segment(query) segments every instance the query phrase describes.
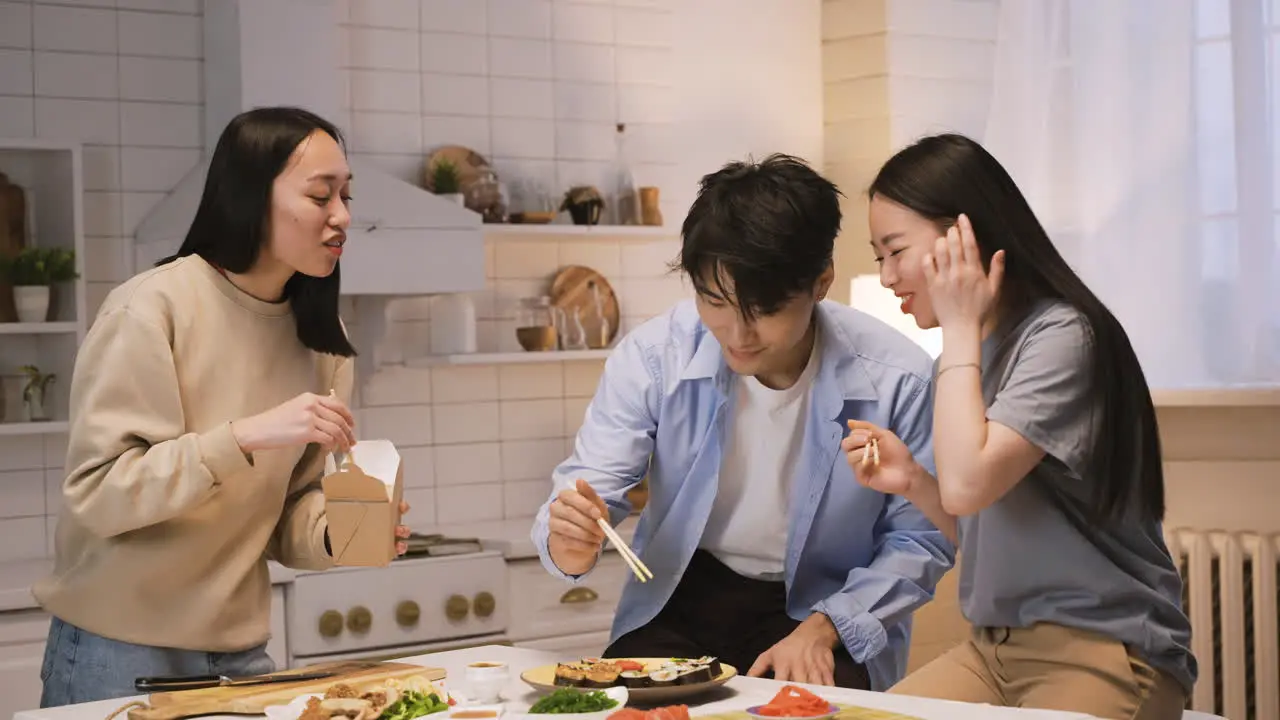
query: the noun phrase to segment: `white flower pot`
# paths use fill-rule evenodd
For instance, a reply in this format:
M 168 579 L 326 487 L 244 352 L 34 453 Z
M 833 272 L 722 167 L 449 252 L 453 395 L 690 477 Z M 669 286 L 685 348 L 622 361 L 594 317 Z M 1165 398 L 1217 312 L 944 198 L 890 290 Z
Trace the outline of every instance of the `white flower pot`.
M 13 288 L 16 310 L 19 322 L 28 323 L 37 323 L 47 321 L 50 301 L 50 286 L 18 286 Z

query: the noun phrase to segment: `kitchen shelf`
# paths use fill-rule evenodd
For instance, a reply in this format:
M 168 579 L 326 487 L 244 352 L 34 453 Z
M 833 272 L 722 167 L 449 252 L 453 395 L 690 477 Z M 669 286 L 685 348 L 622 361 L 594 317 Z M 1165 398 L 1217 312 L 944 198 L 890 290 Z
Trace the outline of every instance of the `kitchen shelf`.
M 6 422 L 0 423 L 0 436 L 16 436 L 64 433 L 69 430 L 69 423 L 65 421 L 49 421 L 47 422 Z
M 406 367 L 426 367 L 456 365 L 524 364 L 600 360 L 606 359 L 610 353 L 610 349 L 598 350 L 552 351 L 541 352 L 527 351 L 500 353 L 478 353 L 426 356 L 405 361 Z
M 587 238 L 600 239 L 626 239 L 671 238 L 677 237 L 679 233 L 678 228 L 662 226 L 581 225 L 567 224 L 494 224 L 482 225 L 485 236 L 504 239 L 533 238 L 544 239 L 550 237 L 583 239 Z
M 0 335 L 29 335 L 52 334 L 73 334 L 79 331 L 79 323 L 71 321 L 65 322 L 49 322 L 27 323 L 18 322 L 0 323 Z

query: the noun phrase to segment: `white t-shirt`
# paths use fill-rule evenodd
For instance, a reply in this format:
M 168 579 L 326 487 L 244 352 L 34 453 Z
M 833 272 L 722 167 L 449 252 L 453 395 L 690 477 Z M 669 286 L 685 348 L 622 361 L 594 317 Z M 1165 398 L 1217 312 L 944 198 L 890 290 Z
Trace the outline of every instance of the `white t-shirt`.
M 819 338 L 815 337 L 814 347 L 803 372 L 795 384 L 783 390 L 771 390 L 753 376 L 735 376 L 733 387 L 736 401 L 726 422 L 726 434 L 716 497 L 699 546 L 744 577 L 766 580 L 781 580 L 784 575 L 784 560 L 789 522 L 789 497 L 796 464 L 799 459 L 812 384 L 819 362 Z

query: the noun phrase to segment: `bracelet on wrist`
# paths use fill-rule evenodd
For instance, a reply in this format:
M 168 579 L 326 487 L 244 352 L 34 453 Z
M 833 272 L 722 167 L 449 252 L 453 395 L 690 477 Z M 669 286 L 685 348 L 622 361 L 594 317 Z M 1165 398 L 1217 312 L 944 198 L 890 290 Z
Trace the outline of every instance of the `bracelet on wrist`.
M 948 371 L 956 368 L 971 367 L 976 368 L 980 370 L 980 365 L 977 363 L 957 363 L 940 369 L 934 377 L 935 381 Z

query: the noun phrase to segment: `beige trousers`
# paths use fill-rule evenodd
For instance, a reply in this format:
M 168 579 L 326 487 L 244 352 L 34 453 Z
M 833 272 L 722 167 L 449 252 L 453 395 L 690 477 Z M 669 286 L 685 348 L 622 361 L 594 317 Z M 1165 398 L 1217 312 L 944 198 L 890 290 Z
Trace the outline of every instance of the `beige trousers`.
M 1186 693 L 1174 678 L 1155 669 L 1127 649 L 1125 645 L 1109 637 L 1043 622 L 1028 628 L 976 628 L 971 638 L 908 676 L 887 692 L 895 694 L 1015 707 L 1079 712 L 1116 720 L 1179 720 L 1187 703 Z

